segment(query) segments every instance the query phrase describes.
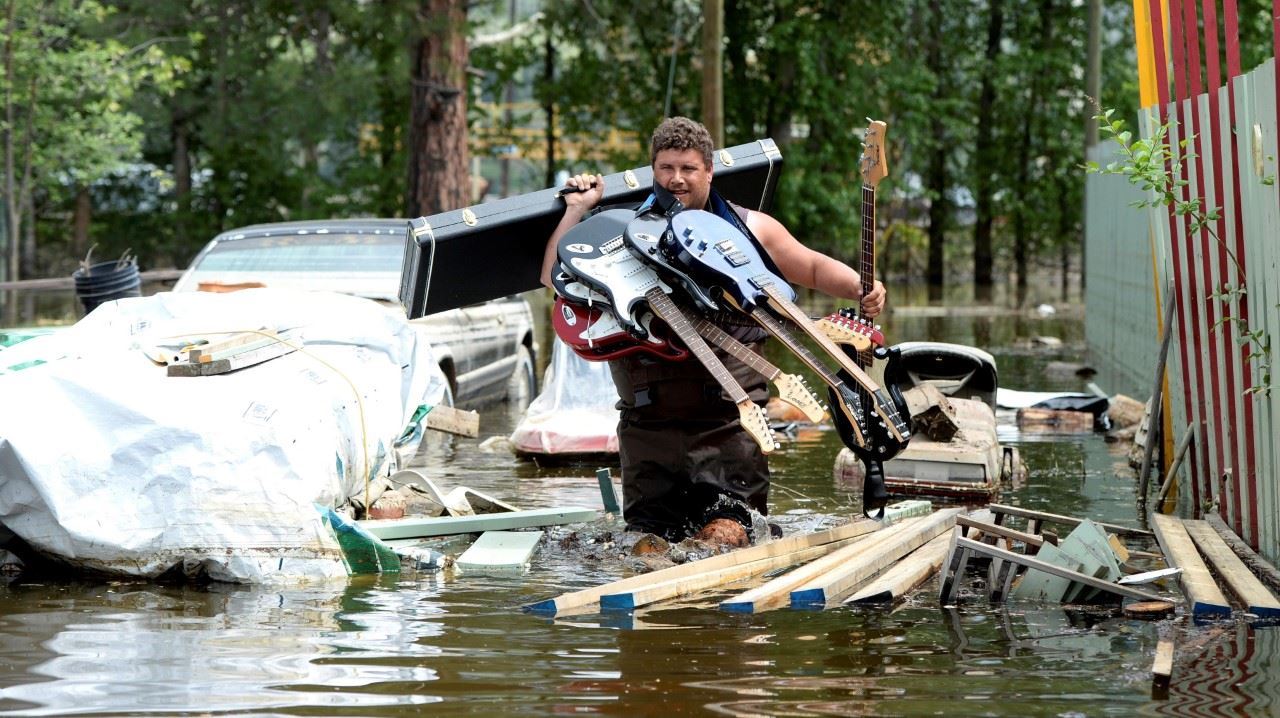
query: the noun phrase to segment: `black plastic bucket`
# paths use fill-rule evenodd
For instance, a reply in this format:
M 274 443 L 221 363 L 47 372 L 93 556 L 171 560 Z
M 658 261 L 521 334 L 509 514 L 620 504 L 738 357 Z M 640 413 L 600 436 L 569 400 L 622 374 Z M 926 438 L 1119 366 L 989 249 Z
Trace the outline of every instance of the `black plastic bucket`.
M 78 269 L 73 275 L 76 295 L 88 313 L 102 303 L 122 298 L 141 296 L 141 280 L 136 261 L 131 258 L 127 260 L 96 263 L 87 268 Z

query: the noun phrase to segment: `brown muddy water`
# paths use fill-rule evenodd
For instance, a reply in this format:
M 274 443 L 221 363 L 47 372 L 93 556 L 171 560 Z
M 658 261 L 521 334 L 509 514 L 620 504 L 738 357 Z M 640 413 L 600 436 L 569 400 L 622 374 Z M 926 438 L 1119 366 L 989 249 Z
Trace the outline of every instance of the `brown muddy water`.
M 174 587 L 147 583 L 15 582 L 0 588 L 0 715 L 278 715 L 317 716 L 486 715 L 1012 716 L 1181 715 L 1280 715 L 1280 627 L 1255 627 L 1243 620 L 1194 626 L 1184 616 L 1159 622 L 1127 620 L 1113 611 L 1026 603 L 992 606 L 974 596 L 952 608 L 938 606 L 933 582 L 897 608 L 783 609 L 751 616 L 721 612 L 716 605 L 728 592 L 634 612 L 553 619 L 521 612 L 526 603 L 625 576 L 622 562 L 607 551 L 561 550 L 559 543 L 573 528 L 557 528 L 525 572 L 483 574 L 455 572 L 363 578 L 302 588 Z M 1138 525 L 1132 474 L 1116 475 L 1124 455 L 1099 436 L 1022 436 L 1002 417 L 1001 439 L 1018 446 L 1031 474 L 1024 486 L 1007 487 L 1000 499 L 1027 507 Z M 1080 390 L 1081 380 L 1048 372 L 1049 362 L 1081 360 L 1083 331 L 1078 309 L 1042 319 L 1031 313 L 927 318 L 905 311 L 885 327 L 892 339 L 931 339 L 979 344 L 996 353 L 1004 387 Z M 462 484 L 528 508 L 562 505 L 600 506 L 594 466 L 539 467 L 500 451 L 480 451 L 483 439 L 507 435 L 519 416 L 501 407 L 482 413 L 482 437 L 436 442 L 423 460 L 431 476 L 448 487 Z M 857 511 L 856 491 L 833 480 L 832 463 L 840 444 L 833 431 L 802 432 L 775 455 L 772 515 L 790 534 Z M 1157 639 L 1173 635 L 1179 646 L 1169 694 L 1153 698 L 1150 669 Z M 1060 337 L 1066 344 L 1050 351 L 1019 347 L 1036 334 Z M 618 528 L 603 522 L 574 530 L 589 538 Z

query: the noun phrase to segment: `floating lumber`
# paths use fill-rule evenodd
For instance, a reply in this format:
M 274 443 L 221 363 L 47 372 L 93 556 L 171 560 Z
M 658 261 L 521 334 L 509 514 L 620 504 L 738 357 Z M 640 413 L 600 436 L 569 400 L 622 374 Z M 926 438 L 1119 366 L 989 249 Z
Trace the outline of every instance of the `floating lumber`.
M 935 441 L 942 442 L 950 441 L 960 429 L 955 408 L 945 395 L 934 385 L 926 382 L 909 389 L 902 394 L 909 408 L 913 429 Z
M 1088 412 L 1044 409 L 1027 407 L 1017 410 L 1016 421 L 1019 429 L 1024 430 L 1047 431 L 1069 433 L 1091 433 L 1094 428 L 1094 415 Z
M 1274 592 L 1280 592 L 1280 570 L 1259 555 L 1250 547 L 1216 515 L 1208 514 L 1205 518 L 1206 523 L 1215 529 L 1227 544 L 1248 567 Z
M 884 516 L 877 520 L 886 525 L 901 521 L 909 518 L 930 515 L 933 511 L 932 502 L 928 500 L 916 499 L 909 499 L 887 505 L 884 510 Z
M 855 558 L 795 588 L 790 594 L 791 607 L 810 607 L 823 606 L 845 594 L 912 551 L 954 527 L 956 516 L 964 510 L 956 508 L 941 510 L 928 517 L 918 520 L 895 536 L 860 554 Z
M 860 519 L 848 524 L 820 532 L 793 536 L 649 573 L 631 577 L 599 586 L 568 593 L 524 606 L 526 611 L 553 615 L 598 604 L 602 595 L 632 591 L 676 578 L 692 576 L 700 573 L 713 571 L 752 561 L 774 557 L 833 542 L 858 537 L 880 529 L 880 523 L 869 519 Z
M 1166 557 L 1169 566 L 1183 569 L 1180 580 L 1183 591 L 1191 605 L 1193 618 L 1217 615 L 1230 615 L 1231 610 L 1226 598 L 1212 577 L 1197 551 L 1181 520 L 1158 513 L 1152 513 L 1151 520 L 1157 539 Z
M 448 406 L 438 405 L 431 407 L 425 418 L 425 424 L 426 428 L 466 437 L 477 437 L 479 432 L 479 417 L 477 411 L 464 411 Z
M 517 568 L 524 566 L 529 560 L 543 536 L 543 531 L 486 531 L 468 548 L 458 557 L 456 564 L 459 568 L 468 569 Z
M 996 504 L 990 504 L 987 508 L 996 516 L 995 523 L 1002 524 L 1004 516 L 1014 516 L 1027 519 L 1030 533 L 1039 533 L 1038 526 L 1046 522 L 1066 525 L 1074 527 L 1081 523 L 1082 519 L 1006 505 Z M 1093 522 L 1110 532 L 1121 535 L 1152 536 L 1152 531 L 1101 522 Z
M 705 589 L 718 586 L 759 574 L 810 561 L 859 540 L 858 538 L 850 538 L 800 550 L 795 552 L 738 564 L 720 569 L 683 577 L 677 577 L 657 583 L 623 592 L 601 595 L 600 604 L 602 610 L 630 610 L 659 601 L 689 595 Z
M 1153 680 L 1157 685 L 1167 685 L 1170 680 L 1173 668 L 1174 646 L 1173 642 L 1167 639 L 1163 639 L 1158 641 L 1154 656 L 1152 668 Z
M 938 536 L 907 556 L 879 577 L 844 601 L 845 604 L 877 603 L 894 603 L 929 578 L 938 571 L 942 564 L 950 544 L 950 536 L 944 533 Z
M 907 519 L 901 523 L 884 529 L 868 539 L 842 548 L 834 552 L 721 603 L 721 609 L 729 612 L 754 613 L 788 605 L 791 591 L 795 588 L 891 538 L 912 525 L 925 519 L 921 517 Z
M 578 507 L 557 507 L 481 515 L 358 521 L 357 524 L 378 538 L 386 540 L 429 537 L 578 523 L 594 520 L 597 515 L 596 510 Z
M 1214 571 L 1224 580 L 1230 590 L 1250 612 L 1262 618 L 1280 618 L 1280 603 L 1254 575 L 1213 528 L 1206 521 L 1184 521 L 1183 526 L 1200 551 L 1213 567 Z
M 1005 561 L 1007 565 L 1019 565 L 1090 586 L 1126 598 L 1145 601 L 1163 600 L 1158 596 L 1125 586 L 1108 583 L 1092 576 L 1060 567 L 1032 557 L 1019 554 L 956 535 L 953 548 L 953 559 L 943 569 L 943 585 L 940 594 L 943 601 L 948 601 L 958 585 L 961 575 L 959 571 L 953 571 L 953 565 L 962 570 L 970 555 L 978 555 Z

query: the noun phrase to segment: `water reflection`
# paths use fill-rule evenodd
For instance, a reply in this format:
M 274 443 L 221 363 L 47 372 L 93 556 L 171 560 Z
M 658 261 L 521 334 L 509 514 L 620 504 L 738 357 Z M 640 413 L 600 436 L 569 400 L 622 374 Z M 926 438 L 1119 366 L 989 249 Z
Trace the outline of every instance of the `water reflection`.
M 772 715 L 1268 715 L 1280 712 L 1280 629 L 1230 624 L 1219 629 L 1126 620 L 1107 610 L 1082 612 L 1034 604 L 988 605 L 980 598 L 945 611 L 931 597 L 935 584 L 896 608 L 839 607 L 825 611 L 780 610 L 744 617 L 717 609 L 729 590 L 626 614 L 589 614 L 551 619 L 521 613 L 520 605 L 617 578 L 625 572 L 617 556 L 564 549 L 575 530 L 603 535 L 619 525 L 602 523 L 592 527 L 551 528 L 528 572 L 487 574 L 450 571 L 290 589 L 176 588 L 141 584 L 18 584 L 0 588 L 0 713 L 33 715 L 104 714 L 263 714 L 392 716 L 434 711 L 445 714 Z M 1023 435 L 1003 416 L 1000 437 L 1018 447 L 1031 472 L 1027 484 L 1001 496 L 1006 502 L 1129 525 L 1137 524 L 1132 477 L 1114 471 L 1119 457 L 1097 436 Z M 480 444 L 509 433 L 518 415 L 500 408 L 482 413 L 479 438 L 437 437 L 421 462 L 444 488 L 465 485 L 529 508 L 559 505 L 600 506 L 594 466 L 541 467 Z M 1078 379 L 1046 376 L 1047 360 L 1079 360 L 1081 333 L 1079 318 L 1011 316 L 913 317 L 904 312 L 885 326 L 894 338 L 993 343 L 1003 385 L 1023 389 L 1079 389 Z M 831 468 L 840 441 L 830 429 L 802 430 L 773 459 L 772 517 L 788 531 L 808 530 L 824 517 L 857 513 L 856 488 L 836 485 Z M 1151 700 L 1151 658 L 1159 637 L 1176 633 L 1178 650 L 1173 684 L 1164 702 Z M 1065 346 L 1039 350 L 1018 341 L 1036 335 L 1058 336 Z M 455 554 L 468 539 L 448 545 Z

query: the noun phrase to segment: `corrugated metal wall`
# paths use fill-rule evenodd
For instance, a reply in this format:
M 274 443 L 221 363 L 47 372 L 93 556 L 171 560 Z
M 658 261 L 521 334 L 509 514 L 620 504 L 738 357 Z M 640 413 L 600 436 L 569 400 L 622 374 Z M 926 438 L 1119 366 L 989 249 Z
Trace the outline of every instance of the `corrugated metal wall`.
M 1161 209 L 1142 210 L 1131 206 L 1138 193 L 1121 177 L 1092 175 L 1088 179 L 1086 335 L 1105 387 L 1146 399 L 1153 383 L 1161 317 L 1155 301 L 1164 301 L 1172 279 L 1176 311 L 1168 364 L 1172 423 L 1179 438 L 1190 423 L 1196 438 L 1180 483 L 1179 509 L 1185 516 L 1214 511 L 1273 562 L 1280 561 L 1280 448 L 1280 388 L 1276 386 L 1280 360 L 1280 188 L 1277 183 L 1277 82 L 1274 59 L 1254 71 L 1234 78 L 1231 87 L 1171 104 L 1166 116 L 1177 122 L 1170 142 L 1185 140 L 1194 157 L 1182 169 L 1189 197 L 1205 197 L 1207 207 L 1221 207 L 1222 219 L 1205 230 L 1193 232 L 1189 222 Z M 1263 345 L 1243 340 L 1246 332 L 1262 330 L 1264 357 L 1248 356 Z M 1138 123 L 1146 136 L 1159 120 L 1148 113 Z M 1114 147 L 1102 147 L 1094 159 L 1104 164 Z M 1244 298 L 1223 289 L 1247 287 Z M 1275 387 L 1269 392 L 1249 392 L 1265 385 Z

